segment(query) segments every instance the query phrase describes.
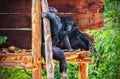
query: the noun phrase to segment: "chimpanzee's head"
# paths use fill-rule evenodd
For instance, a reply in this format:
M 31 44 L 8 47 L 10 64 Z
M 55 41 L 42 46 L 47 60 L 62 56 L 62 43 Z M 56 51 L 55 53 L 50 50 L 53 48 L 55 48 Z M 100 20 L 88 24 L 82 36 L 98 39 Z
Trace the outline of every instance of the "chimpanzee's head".
M 65 17 L 64 21 L 66 26 L 66 30 L 68 31 L 72 31 L 71 30 L 74 24 L 74 22 L 73 18 L 69 17 Z
M 49 7 L 49 11 L 55 13 L 56 14 L 58 12 L 56 8 L 52 7 Z

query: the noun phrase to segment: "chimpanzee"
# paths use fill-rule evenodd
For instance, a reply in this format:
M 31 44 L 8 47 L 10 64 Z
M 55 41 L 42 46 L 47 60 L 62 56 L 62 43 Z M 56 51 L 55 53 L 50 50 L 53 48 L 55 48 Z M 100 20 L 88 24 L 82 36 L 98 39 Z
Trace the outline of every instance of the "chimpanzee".
M 64 26 L 63 27 L 67 29 L 68 29 L 72 30 L 70 32 L 66 32 L 68 33 L 68 38 L 69 36 L 70 43 L 73 49 L 77 49 L 81 48 L 88 51 L 90 48 L 90 51 L 93 47 L 92 42 L 82 33 L 80 31 L 78 27 L 74 21 L 71 17 L 62 17 L 61 19 L 62 23 Z M 62 42 L 62 44 L 59 44 L 58 47 L 63 48 L 67 48 L 65 47 L 66 45 L 65 44 L 67 43 Z
M 53 7 L 49 7 L 49 12 L 43 12 L 42 17 L 47 17 L 50 21 L 50 27 L 52 38 L 52 45 L 56 46 L 58 44 L 59 40 L 59 32 L 62 26 L 62 24 L 59 17 L 56 15 L 57 11 L 58 10 Z
M 60 63 L 59 62 L 60 66 L 59 72 L 60 72 L 63 79 L 68 79 L 67 75 L 66 71 L 67 73 L 67 65 L 66 58 L 64 53 L 60 48 L 53 46 L 52 45 L 53 58 L 54 59 L 59 61 Z M 45 60 L 45 48 L 44 50 L 45 46 L 44 48 L 44 42 L 42 42 L 42 55 L 44 58 Z
M 56 14 L 57 14 L 57 10 L 53 7 L 49 7 L 49 12 L 45 12 L 43 13 L 43 17 L 47 17 L 50 21 L 50 27 L 51 25 L 50 29 L 51 28 L 52 39 L 52 43 L 54 46 L 58 45 L 58 43 L 62 41 L 66 44 L 64 45 L 68 45 L 67 46 L 68 51 L 73 51 L 73 49 L 71 47 L 68 36 L 66 32 L 66 31 L 70 31 L 72 29 L 67 28 L 65 32 L 65 28 L 64 28 L 60 19 Z
M 63 79 L 68 79 L 66 72 L 67 68 L 65 67 L 67 67 L 66 58 L 63 51 L 59 48 L 55 46 L 58 44 L 59 40 L 59 32 L 62 26 L 62 24 L 59 17 L 56 15 L 57 11 L 54 7 L 49 7 L 49 12 L 44 12 L 42 16 L 44 17 L 42 18 L 47 17 L 50 21 L 50 27 L 52 39 L 52 45 L 53 59 L 58 60 L 60 63 L 60 72 Z M 44 49 L 45 51 L 44 46 L 44 35 L 43 37 L 44 33 L 42 29 L 42 55 L 44 58 L 45 60 L 45 54 Z M 43 27 L 42 28 L 43 30 Z

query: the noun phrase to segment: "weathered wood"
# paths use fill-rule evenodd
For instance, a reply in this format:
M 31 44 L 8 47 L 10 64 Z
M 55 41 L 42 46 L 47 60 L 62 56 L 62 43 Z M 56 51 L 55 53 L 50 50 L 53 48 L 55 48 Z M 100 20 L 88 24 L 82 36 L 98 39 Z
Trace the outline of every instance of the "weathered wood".
M 103 21 L 104 17 L 103 19 L 103 14 L 99 13 L 83 14 L 72 14 L 66 13 L 68 14 L 59 14 L 59 16 L 68 16 L 72 17 L 75 21 L 75 23 L 79 26 L 81 30 L 96 29 L 100 29 L 104 27 L 104 19 Z M 0 28 L 31 28 L 31 14 L 13 14 L 15 15 L 11 14 L 5 15 L 0 14 L 0 19 L 1 17 L 0 22 Z
M 84 63 L 93 63 L 95 61 L 91 58 L 76 58 L 72 59 L 67 59 L 67 62 L 71 62 Z
M 19 68 L 32 69 L 33 67 L 32 63 L 26 63 L 28 64 L 17 62 L 13 62 L 9 63 L 5 62 L 1 62 L 3 63 L 0 63 L 0 68 Z M 44 64 L 42 64 L 42 69 L 45 70 L 46 70 L 46 65 Z
M 31 49 L 31 43 L 32 39 L 31 41 L 32 36 L 31 38 L 32 34 L 31 36 L 31 31 L 27 30 L 28 31 L 20 30 L 21 31 L 15 30 L 0 30 L 0 35 L 7 36 L 7 40 L 5 44 L 1 45 L 0 44 L 0 48 L 7 48 L 12 45 L 13 45 L 21 49 Z
M 0 19 L 1 17 L 0 22 L 0 28 L 31 28 L 31 13 L 29 14 L 0 14 Z M 16 2 L 16 1 L 15 0 L 15 2 Z
M 53 59 L 52 46 L 51 35 L 50 28 L 50 24 L 48 19 L 47 18 L 43 18 L 44 34 L 45 44 L 45 55 L 46 59 L 47 71 L 47 79 L 54 79 L 54 68 Z M 49 9 L 48 5 L 47 0 L 42 0 L 41 2 L 42 8 L 42 12 L 50 11 L 49 10 Z
M 98 11 L 104 7 L 102 0 L 75 0 L 77 1 L 71 0 L 63 0 L 65 1 L 57 0 L 58 1 L 54 0 L 48 0 L 48 3 L 49 5 L 57 8 L 59 12 L 72 12 L 76 13 L 74 12 L 79 13 L 93 13 L 100 12 Z M 26 0 L 22 0 L 18 1 L 14 0 L 8 0 L 10 1 L 6 0 L 1 0 L 0 5 L 0 13 L 10 13 L 14 12 L 15 13 L 26 13 L 30 12 L 31 14 L 31 0 L 30 1 Z
M 78 63 L 79 65 L 79 79 L 88 79 L 88 62 L 87 63 L 85 62 L 80 62 Z M 88 55 L 83 55 L 79 57 L 84 59 L 82 60 L 87 60 L 88 61 L 92 63 L 94 62 L 94 60 L 90 58 L 90 59 L 89 61 Z
M 12 0 L 0 0 L 0 13 L 29 13 L 27 12 L 31 13 L 31 10 L 32 0 L 18 0 L 20 1 Z
M 65 1 L 57 0 L 58 1 L 54 0 L 48 0 L 49 6 L 52 6 L 57 8 L 59 12 L 67 12 L 71 13 L 69 12 L 78 13 L 96 13 L 100 11 L 102 8 L 103 10 L 104 5 L 102 1 L 103 0 L 63 0 Z
M 9 63 L 5 62 L 0 62 L 0 68 L 24 68 L 31 69 L 32 68 L 32 64 L 31 63 L 27 64 L 22 63 L 18 62 L 13 62 Z
M 41 79 L 42 77 L 42 70 L 41 63 L 42 59 L 41 54 L 41 43 L 42 39 L 41 32 L 41 17 L 40 19 L 41 15 L 40 17 L 41 13 L 41 4 L 40 0 L 32 0 L 32 49 L 33 63 L 32 75 L 32 79 Z
M 65 52 L 66 58 L 67 60 L 72 59 L 79 57 L 83 56 L 81 55 L 86 55 L 91 53 L 88 51 L 81 51 L 79 52 Z
M 11 63 L 11 62 L 15 63 L 19 62 L 20 63 L 32 63 L 33 59 L 32 58 L 32 54 L 23 54 L 19 53 L 18 55 L 18 53 L 8 54 L 2 54 L 1 52 L 0 57 L 0 64 L 2 62 Z M 80 52 L 65 52 L 67 62 L 81 62 L 86 63 L 84 62 L 89 63 L 93 63 L 94 60 L 91 58 L 87 58 L 87 55 L 91 53 L 88 51 L 82 51 Z M 42 58 L 42 62 L 44 62 L 43 56 Z
M 24 63 L 27 62 L 28 63 L 32 63 L 32 54 L 16 54 L 12 53 L 14 54 L 0 54 L 0 64 L 1 62 L 12 63 L 18 63 L 16 62 L 20 63 Z M 29 58 L 28 59 L 28 57 L 29 57 Z
M 80 30 L 84 30 L 82 31 L 87 30 L 95 30 L 100 29 L 104 27 L 104 18 L 102 13 L 90 13 L 88 14 L 59 14 L 59 16 L 69 16 L 73 18 L 75 22 L 78 26 L 80 29 Z
M 80 75 L 79 79 L 88 79 L 88 63 L 79 63 L 79 75 Z
M 24 31 L 29 31 L 30 30 L 31 32 L 31 28 L 0 28 L 0 30 L 11 30 Z

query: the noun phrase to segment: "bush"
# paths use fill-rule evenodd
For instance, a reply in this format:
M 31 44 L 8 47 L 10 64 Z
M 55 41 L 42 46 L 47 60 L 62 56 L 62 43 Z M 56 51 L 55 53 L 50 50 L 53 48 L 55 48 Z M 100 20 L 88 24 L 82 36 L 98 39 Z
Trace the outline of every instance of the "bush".
M 7 37 L 5 36 L 0 36 L 0 45 L 6 43 Z

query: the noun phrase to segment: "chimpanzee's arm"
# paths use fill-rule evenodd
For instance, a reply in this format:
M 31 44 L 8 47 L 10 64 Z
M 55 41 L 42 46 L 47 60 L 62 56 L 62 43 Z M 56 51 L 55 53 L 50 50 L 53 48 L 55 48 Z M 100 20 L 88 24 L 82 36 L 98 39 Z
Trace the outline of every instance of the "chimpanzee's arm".
M 43 19 L 45 17 L 49 19 L 52 19 L 52 16 L 50 12 L 43 12 L 42 15 Z

